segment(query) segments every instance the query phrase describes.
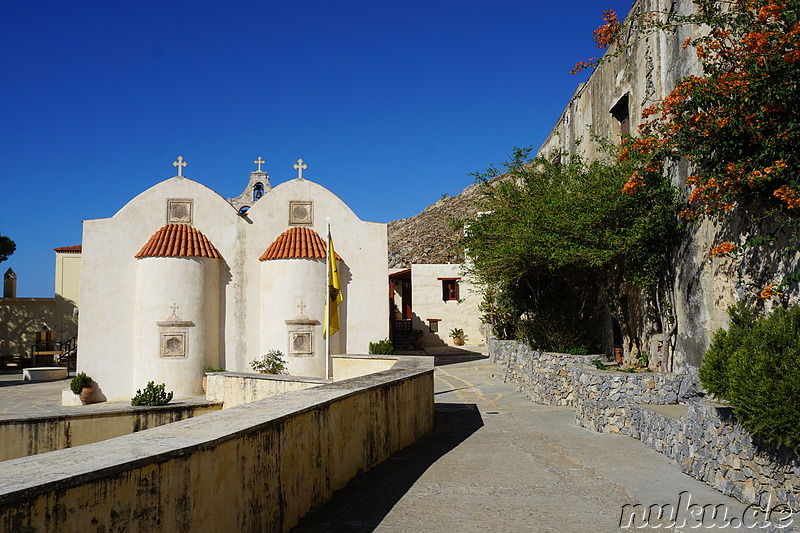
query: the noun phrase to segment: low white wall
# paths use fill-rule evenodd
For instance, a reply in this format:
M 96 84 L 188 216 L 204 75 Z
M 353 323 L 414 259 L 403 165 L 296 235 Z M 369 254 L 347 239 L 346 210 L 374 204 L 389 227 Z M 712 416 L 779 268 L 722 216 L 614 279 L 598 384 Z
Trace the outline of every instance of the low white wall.
M 409 357 L 401 359 L 388 371 L 284 394 L 279 401 L 259 401 L 98 443 L 4 462 L 0 475 L 0 531 L 106 531 L 126 529 L 153 532 L 198 531 L 288 531 L 310 510 L 326 501 L 356 475 L 373 467 L 394 453 L 430 433 L 433 427 L 433 366 L 431 358 Z
M 4 461 L 102 441 L 219 410 L 221 405 L 197 404 L 169 405 L 154 407 L 125 407 L 112 410 L 84 412 L 67 415 L 28 416 L 23 418 L 0 420 L 0 461 Z
M 328 382 L 324 379 L 312 378 L 303 378 L 286 375 L 239 373 L 226 372 L 207 374 L 207 383 L 206 396 L 207 400 L 223 402 L 223 408 L 228 408 L 243 404 L 270 398 L 287 392 L 315 387 Z

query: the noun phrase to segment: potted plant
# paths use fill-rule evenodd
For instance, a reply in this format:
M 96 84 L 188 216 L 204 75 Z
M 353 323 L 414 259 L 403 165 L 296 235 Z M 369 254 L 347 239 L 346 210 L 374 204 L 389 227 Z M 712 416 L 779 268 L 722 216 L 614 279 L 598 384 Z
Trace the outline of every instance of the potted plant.
M 415 349 L 421 349 L 425 344 L 425 334 L 423 330 L 413 329 L 412 332 L 412 343 Z
M 613 355 L 615 362 L 621 365 L 624 363 L 624 352 L 622 344 L 615 344 L 612 348 Z
M 464 345 L 464 340 L 466 337 L 462 328 L 453 328 L 448 335 L 452 338 L 455 345 L 460 346 Z
M 283 353 L 279 350 L 270 350 L 259 359 L 251 360 L 251 368 L 255 371 L 262 373 L 277 374 L 286 374 L 287 372 L 286 362 L 283 358 Z
M 95 395 L 95 390 L 92 385 L 93 379 L 83 372 L 79 373 L 72 379 L 70 387 L 74 394 L 79 395 L 82 405 L 87 405 L 92 403 Z

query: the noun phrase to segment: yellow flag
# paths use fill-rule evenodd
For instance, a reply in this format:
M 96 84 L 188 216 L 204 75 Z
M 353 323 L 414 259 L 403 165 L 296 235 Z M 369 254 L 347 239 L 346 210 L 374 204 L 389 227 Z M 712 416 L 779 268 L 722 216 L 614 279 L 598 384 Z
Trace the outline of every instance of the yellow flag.
M 338 269 L 338 265 L 332 239 L 329 232 L 328 239 L 327 253 L 328 275 L 328 297 L 326 301 L 325 323 L 323 333 L 323 338 L 336 333 L 339 329 L 339 325 L 338 306 L 343 300 L 339 279 Z

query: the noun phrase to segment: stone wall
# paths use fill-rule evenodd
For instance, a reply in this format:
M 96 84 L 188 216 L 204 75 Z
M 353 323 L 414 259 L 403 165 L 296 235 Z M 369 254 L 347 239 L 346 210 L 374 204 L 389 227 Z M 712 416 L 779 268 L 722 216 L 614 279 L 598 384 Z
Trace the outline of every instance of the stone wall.
M 506 372 L 505 381 L 516 383 L 518 391 L 522 392 L 534 402 L 547 405 L 568 406 L 576 406 L 576 385 L 583 366 L 600 356 L 583 356 L 535 351 L 523 344 L 512 341 L 492 341 L 496 347 L 499 342 L 503 353 L 499 358 L 505 360 Z
M 683 375 L 651 372 L 633 374 L 598 370 L 592 365 L 592 361 L 602 359 L 601 355 L 573 355 L 537 351 L 515 341 L 503 341 L 491 340 L 489 348 L 491 360 L 506 367 L 505 381 L 515 383 L 518 391 L 523 393 L 533 401 L 540 404 L 576 407 L 578 425 L 600 432 L 621 433 L 629 434 L 629 416 L 625 408 L 634 404 L 668 404 L 677 403 L 683 379 Z
M 767 505 L 765 498 L 772 497 L 771 505 L 782 504 L 800 512 L 800 457 L 785 451 L 775 452 L 759 447 L 747 430 L 737 422 L 729 407 L 698 400 L 692 383 L 697 376 L 662 373 L 641 373 L 633 374 L 597 370 L 588 364 L 594 356 L 579 356 L 537 352 L 515 341 L 491 341 L 489 345 L 490 360 L 506 366 L 505 381 L 515 383 L 518 390 L 535 402 L 548 405 L 565 405 L 575 407 L 577 424 L 593 431 L 622 434 L 637 438 L 655 450 L 677 461 L 682 471 L 745 503 Z
M 763 493 L 771 494 L 777 502 L 786 504 L 795 511 L 800 511 L 800 456 L 783 451 L 774 451 L 758 446 L 749 432 L 737 422 L 730 407 L 704 402 L 688 405 L 688 416 L 682 421 L 683 437 L 679 443 L 677 459 L 683 472 L 703 481 L 724 493 L 747 503 L 757 503 Z
M 678 402 L 678 394 L 682 381 L 682 375 L 665 373 L 638 373 L 632 374 L 615 371 L 603 371 L 587 367 L 575 367 L 572 373 L 576 376 L 575 391 L 576 422 L 581 426 L 598 432 L 630 434 L 631 416 L 630 407 L 637 404 L 673 404 Z

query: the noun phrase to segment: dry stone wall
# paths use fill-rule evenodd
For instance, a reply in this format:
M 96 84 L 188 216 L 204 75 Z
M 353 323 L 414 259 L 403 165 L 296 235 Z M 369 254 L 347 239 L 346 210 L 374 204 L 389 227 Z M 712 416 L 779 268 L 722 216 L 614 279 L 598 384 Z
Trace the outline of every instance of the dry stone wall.
M 632 374 L 598 370 L 589 365 L 600 356 L 578 356 L 535 351 L 518 342 L 489 340 L 490 360 L 506 367 L 505 381 L 516 384 L 518 390 L 538 404 L 572 406 L 576 411 L 576 424 L 594 431 L 629 435 L 677 461 L 683 472 L 707 483 L 716 489 L 745 503 L 773 507 L 778 504 L 786 505 L 794 511 L 800 511 L 800 457 L 785 450 L 775 451 L 759 445 L 745 428 L 739 424 L 729 407 L 707 402 L 698 398 L 695 374 L 644 373 Z M 679 402 L 685 404 L 685 413 L 675 417 Z M 666 408 L 656 406 L 672 406 L 673 416 L 660 411 Z

